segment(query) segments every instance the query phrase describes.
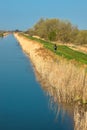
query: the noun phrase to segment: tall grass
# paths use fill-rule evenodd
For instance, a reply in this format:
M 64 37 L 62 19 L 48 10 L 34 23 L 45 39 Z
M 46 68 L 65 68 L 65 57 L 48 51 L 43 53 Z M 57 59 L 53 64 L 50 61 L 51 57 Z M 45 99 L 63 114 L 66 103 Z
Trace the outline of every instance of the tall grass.
M 74 111 L 74 119 L 75 125 L 74 130 L 87 130 L 87 107 L 77 106 L 75 106 Z
M 52 92 L 56 93 L 57 97 L 59 102 L 70 102 L 70 103 L 79 101 L 79 102 L 83 103 L 87 103 L 87 76 L 86 69 L 82 67 L 79 67 L 75 65 L 71 62 L 69 62 L 62 58 L 63 59 L 57 58 L 59 57 L 55 58 L 51 55 L 46 53 L 49 53 L 45 51 L 42 52 L 42 50 L 37 50 L 37 54 L 41 57 L 43 57 L 40 60 L 40 66 L 36 65 L 35 65 L 37 70 L 40 74 L 42 77 L 42 79 L 46 80 L 48 83 L 49 81 L 49 83 L 51 87 L 48 89 L 52 89 L 51 92 L 54 93 Z M 49 59 L 48 57 L 47 55 L 49 55 Z M 52 59 L 53 57 L 53 61 Z M 40 52 L 41 51 L 41 54 Z
M 54 111 L 56 115 L 55 119 L 57 120 L 60 113 L 62 110 L 62 119 L 64 119 L 65 112 L 67 111 L 69 114 L 70 115 L 73 117 L 74 121 L 74 130 L 87 130 L 87 105 L 77 104 L 78 103 L 74 104 L 69 105 L 71 104 L 64 104 L 66 103 L 61 104 L 61 101 L 59 104 L 59 95 L 57 93 L 57 89 L 54 88 L 48 84 L 49 83 L 45 81 L 47 80 L 43 80 L 42 76 L 37 73 L 39 72 L 35 71 L 37 79 L 41 84 L 43 88 L 43 89 L 47 95 L 51 95 L 49 97 L 50 101 L 49 99 L 49 105 L 50 109 Z M 69 96 L 70 98 L 70 93 Z
M 86 67 L 84 66 L 78 66 L 78 64 L 75 64 L 71 61 L 69 61 L 64 58 L 57 55 L 57 56 L 49 50 L 43 47 L 42 45 L 35 41 L 29 40 L 22 35 L 18 36 L 17 34 L 16 36 L 21 45 L 23 50 L 28 54 L 37 71 L 41 76 L 43 81 L 47 82 L 49 84 L 48 88 L 53 96 L 55 92 L 58 101 L 61 102 L 67 103 L 78 102 L 86 104 L 87 102 L 87 78 Z

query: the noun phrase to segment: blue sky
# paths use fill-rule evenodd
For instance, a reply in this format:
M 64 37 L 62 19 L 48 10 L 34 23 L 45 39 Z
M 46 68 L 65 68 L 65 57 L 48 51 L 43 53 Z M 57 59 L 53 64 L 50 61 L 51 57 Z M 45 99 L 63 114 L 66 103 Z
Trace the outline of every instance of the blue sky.
M 58 18 L 64 20 L 69 20 L 72 24 L 77 25 L 79 29 L 87 29 L 87 0 L 0 0 L 0 30 L 11 30 L 15 29 L 26 30 L 31 27 L 41 18 Z

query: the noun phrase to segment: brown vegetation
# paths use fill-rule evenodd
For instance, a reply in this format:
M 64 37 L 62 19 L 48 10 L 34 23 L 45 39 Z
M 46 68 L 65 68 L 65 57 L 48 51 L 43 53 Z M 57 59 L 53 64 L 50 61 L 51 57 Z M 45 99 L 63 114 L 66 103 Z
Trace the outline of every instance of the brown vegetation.
M 75 64 L 72 62 L 70 62 L 63 58 L 61 58 L 58 56 L 56 56 L 51 52 L 45 48 L 44 48 L 42 44 L 39 44 L 39 43 L 28 39 L 20 35 L 16 34 L 15 35 L 15 36 L 18 40 L 19 41 L 21 46 L 25 53 L 27 53 L 32 61 L 33 65 L 34 63 L 35 68 L 40 75 L 41 75 L 42 79 L 43 80 L 48 82 L 50 86 L 49 85 L 49 89 L 54 88 L 54 91 L 56 91 L 57 97 L 59 102 L 70 102 L 70 103 L 79 101 L 81 103 L 87 103 L 87 77 L 86 68 L 82 66 L 82 67 L 75 63 Z
M 75 126 L 74 130 L 87 130 L 87 107 L 77 106 L 75 106 L 74 111 L 74 118 Z
M 71 104 L 62 103 L 61 105 L 61 101 L 59 104 L 59 95 L 57 93 L 57 89 L 54 89 L 45 79 L 44 81 L 42 77 L 35 69 L 35 72 L 37 79 L 40 83 L 43 88 L 44 92 L 45 90 L 46 95 L 49 95 L 50 96 L 49 101 L 49 105 L 50 109 L 54 111 L 56 115 L 55 119 L 57 120 L 59 115 L 62 109 L 62 117 L 63 119 L 66 112 L 70 114 L 69 115 L 73 118 L 74 124 L 74 130 L 87 130 L 87 105 L 77 104 L 78 103 L 74 104 L 76 103 L 69 105 Z

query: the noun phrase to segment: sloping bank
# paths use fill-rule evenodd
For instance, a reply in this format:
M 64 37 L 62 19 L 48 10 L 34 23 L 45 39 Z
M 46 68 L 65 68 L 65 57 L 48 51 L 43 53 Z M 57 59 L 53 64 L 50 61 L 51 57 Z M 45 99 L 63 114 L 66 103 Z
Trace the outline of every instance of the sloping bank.
M 50 92 L 51 96 L 53 96 L 55 92 L 57 96 L 57 100 L 60 102 L 68 102 L 70 103 L 79 101 L 79 102 L 83 103 L 87 103 L 87 77 L 86 68 L 78 65 L 63 58 L 55 55 L 55 54 L 43 47 L 43 45 L 37 42 L 31 40 L 20 34 L 16 33 L 14 35 L 16 39 L 17 39 L 20 44 L 20 45 L 24 52 L 28 55 L 32 62 L 36 70 L 39 74 L 41 77 L 41 79 L 47 83 L 49 88 L 50 88 Z

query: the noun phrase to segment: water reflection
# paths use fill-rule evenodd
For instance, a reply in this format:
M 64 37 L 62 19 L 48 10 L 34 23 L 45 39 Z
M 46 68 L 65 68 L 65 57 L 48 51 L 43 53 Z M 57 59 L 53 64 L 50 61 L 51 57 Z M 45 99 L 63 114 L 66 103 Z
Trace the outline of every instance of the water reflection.
M 77 105 L 79 104 L 69 105 L 71 104 L 67 105 L 66 104 L 59 102 L 62 100 L 60 99 L 59 101 L 59 98 L 58 93 L 56 88 L 53 88 L 50 84 L 49 85 L 47 81 L 42 78 L 40 74 L 39 75 L 37 71 L 36 73 L 36 69 L 35 71 L 37 79 L 40 83 L 47 96 L 51 97 L 49 99 L 49 105 L 50 109 L 54 111 L 56 116 L 55 115 L 56 122 L 57 120 L 60 115 L 61 112 L 62 114 L 61 113 L 62 117 L 62 121 L 64 118 L 66 113 L 68 113 L 71 117 L 72 119 L 73 117 L 73 124 L 74 128 L 72 129 L 77 130 L 87 130 L 87 108 L 86 104 L 85 106 L 79 105 L 81 104 Z
M 73 122 L 72 118 L 56 103 L 57 100 L 54 101 L 53 96 L 48 93 L 53 90 L 47 88 L 49 86 L 44 80 L 43 85 L 43 86 L 47 86 L 43 87 L 44 91 L 47 91 L 46 89 L 48 89 L 48 90 L 47 95 L 49 95 L 48 97 L 44 95 L 43 90 L 41 90 L 40 86 L 35 80 L 35 76 L 33 72 L 32 67 L 29 61 L 26 57 L 22 52 L 20 46 L 19 48 L 17 44 L 18 44 L 12 36 L 10 36 L 0 41 L 0 100 L 0 130 L 48 130 L 74 130 L 73 127 L 72 122 Z M 48 101 L 49 103 L 49 109 L 48 106 Z M 60 107 L 60 111 L 59 108 L 59 106 Z M 59 109 L 59 113 L 58 112 Z

